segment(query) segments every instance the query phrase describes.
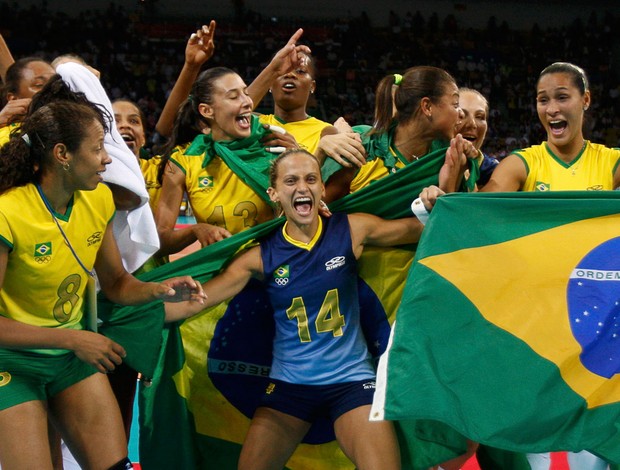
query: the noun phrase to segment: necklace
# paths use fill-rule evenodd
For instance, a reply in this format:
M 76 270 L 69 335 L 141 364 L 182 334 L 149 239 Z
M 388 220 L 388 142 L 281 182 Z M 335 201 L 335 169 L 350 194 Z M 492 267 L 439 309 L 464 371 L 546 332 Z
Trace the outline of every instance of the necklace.
M 572 176 L 575 176 L 580 166 L 581 160 L 579 157 L 580 157 L 585 149 L 586 145 L 587 145 L 587 141 L 584 141 L 584 143 L 578 155 L 579 160 L 576 165 L 571 168 L 571 172 Z

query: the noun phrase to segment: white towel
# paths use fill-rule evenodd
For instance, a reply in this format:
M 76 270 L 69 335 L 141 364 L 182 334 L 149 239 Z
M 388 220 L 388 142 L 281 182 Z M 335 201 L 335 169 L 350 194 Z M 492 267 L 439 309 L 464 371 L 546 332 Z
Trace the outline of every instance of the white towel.
M 111 124 L 111 132 L 106 133 L 104 139 L 105 148 L 112 160 L 103 174 L 103 181 L 121 186 L 131 191 L 140 197 L 141 203 L 140 207 L 130 211 L 117 210 L 113 226 L 114 233 L 125 268 L 129 272 L 133 272 L 138 268 L 159 249 L 159 240 L 153 215 L 148 204 L 149 197 L 145 187 L 145 182 L 137 160 L 120 135 L 113 120 Z M 57 67 L 56 72 L 61 75 L 64 81 L 68 83 L 72 90 L 83 92 L 91 102 L 99 104 L 106 108 L 113 118 L 113 112 L 111 103 L 98 78 L 84 66 L 73 62 L 66 62 Z

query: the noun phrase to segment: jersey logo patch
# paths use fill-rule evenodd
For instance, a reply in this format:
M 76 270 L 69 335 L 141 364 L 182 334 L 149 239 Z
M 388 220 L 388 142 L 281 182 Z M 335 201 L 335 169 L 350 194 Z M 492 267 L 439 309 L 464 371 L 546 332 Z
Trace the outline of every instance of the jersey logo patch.
M 586 190 L 591 191 L 602 191 L 603 189 L 603 185 L 599 185 L 594 185 L 587 188 L 586 189 Z
M 550 184 L 538 181 L 537 181 L 535 185 L 535 190 L 538 191 L 549 191 L 550 189 Z
M 326 268 L 326 272 L 327 271 L 338 268 L 339 267 L 345 265 L 346 261 L 344 256 L 336 256 L 331 259 L 325 263 Z
M 211 188 L 213 188 L 214 184 L 213 177 L 211 176 L 204 176 L 199 178 L 198 183 L 198 187 L 202 189 Z
M 285 286 L 289 280 L 290 272 L 289 265 L 283 265 L 279 267 L 274 271 L 274 279 L 275 283 L 281 286 Z
M 34 259 L 37 263 L 42 264 L 47 263 L 51 260 L 52 250 L 52 241 L 35 244 L 34 253 Z
M 11 374 L 8 372 L 0 372 L 0 387 L 2 387 L 6 385 L 8 385 L 11 380 Z
M 90 246 L 94 244 L 100 243 L 102 239 L 102 235 L 103 235 L 101 231 L 97 231 L 92 234 L 87 240 L 87 246 Z

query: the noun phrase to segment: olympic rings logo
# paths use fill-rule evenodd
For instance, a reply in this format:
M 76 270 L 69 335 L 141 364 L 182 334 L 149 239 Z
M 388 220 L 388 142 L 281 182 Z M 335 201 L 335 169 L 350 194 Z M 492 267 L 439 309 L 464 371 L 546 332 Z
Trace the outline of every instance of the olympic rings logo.
M 289 279 L 287 278 L 275 278 L 274 281 L 275 279 L 276 284 L 281 285 L 279 286 L 284 286 L 288 283 Z
M 51 256 L 40 256 L 34 258 L 36 262 L 40 264 L 44 264 L 48 263 L 51 259 Z
M 7 385 L 11 380 L 11 374 L 8 372 L 0 372 L 0 387 Z

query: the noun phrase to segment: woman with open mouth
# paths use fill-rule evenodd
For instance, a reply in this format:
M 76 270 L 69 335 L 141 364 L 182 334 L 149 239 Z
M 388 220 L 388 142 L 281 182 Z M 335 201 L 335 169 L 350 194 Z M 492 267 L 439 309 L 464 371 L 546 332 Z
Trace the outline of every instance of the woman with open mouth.
M 591 104 L 591 98 L 588 79 L 583 69 L 571 63 L 557 62 L 545 68 L 540 74 L 537 85 L 536 104 L 539 119 L 547 134 L 547 140 L 541 144 L 514 151 L 499 164 L 483 191 L 495 192 L 501 191 L 612 190 L 620 186 L 620 150 L 612 149 L 585 139 L 583 131 L 584 117 Z
M 332 420 L 338 443 L 347 457 L 359 468 L 400 469 L 400 458 L 398 444 L 392 423 L 388 421 L 370 422 L 369 413 L 375 387 L 375 368 L 360 326 L 357 275 L 357 260 L 366 246 L 390 246 L 417 242 L 423 225 L 414 217 L 386 221 L 373 215 L 336 213 L 327 219 L 319 214 L 319 203 L 324 194 L 320 165 L 316 157 L 301 148 L 283 152 L 271 165 L 269 197 L 282 208 L 286 219 L 285 224 L 233 259 L 222 273 L 204 284 L 208 297 L 207 303 L 210 307 L 237 294 L 253 278 L 261 280 L 273 307 L 276 326 L 270 382 L 254 415 L 242 448 L 238 468 L 257 470 L 283 468 L 315 420 L 324 415 Z M 186 316 L 185 306 L 179 305 L 180 315 Z
M 161 196 L 156 211 L 156 220 L 161 242 L 160 255 L 176 253 L 197 240 L 204 246 L 214 243 L 274 217 L 274 210 L 265 192 L 268 185 L 267 175 L 270 162 L 277 156 L 264 147 L 262 140 L 272 132 L 260 123 L 257 117 L 252 114 L 253 104 L 246 85 L 239 75 L 232 70 L 224 67 L 216 67 L 203 72 L 192 86 L 191 93 L 180 109 L 171 138 L 165 150 L 160 169 L 162 180 Z M 185 190 L 197 223 L 189 227 L 175 230 L 180 204 Z M 274 132 L 273 146 L 296 147 L 294 140 Z M 195 134 L 200 123 L 209 128 L 211 132 Z M 186 147 L 178 146 L 191 139 L 191 143 Z
M 582 67 L 566 62 L 555 62 L 541 71 L 537 84 L 536 105 L 539 119 L 547 134 L 547 140 L 540 144 L 514 151 L 501 161 L 493 173 L 489 182 L 482 188 L 481 192 L 600 190 L 614 190 L 620 186 L 620 151 L 585 139 L 583 131 L 584 117 L 591 104 L 591 97 L 588 78 Z M 567 453 L 570 467 L 581 470 L 604 470 L 608 464 L 587 451 L 577 453 Z M 420 196 L 427 210 L 431 210 L 437 198 L 445 193 L 434 185 L 423 190 Z M 550 465 L 549 454 L 527 454 L 531 465 L 534 470 L 547 470 Z
M 371 183 L 395 172 L 437 150 L 448 147 L 447 143 L 456 136 L 463 114 L 459 104 L 459 91 L 454 78 L 443 69 L 429 66 L 419 66 L 408 69 L 403 75 L 394 74 L 384 77 L 377 85 L 375 113 L 375 123 L 371 126 L 355 126 L 354 130 L 361 134 L 362 144 L 367 152 L 366 163 L 359 167 L 343 167 L 328 159 L 323 173 L 326 178 L 326 201 L 332 201 L 361 189 Z M 464 141 L 466 152 L 469 158 L 479 157 L 479 153 L 470 142 Z

